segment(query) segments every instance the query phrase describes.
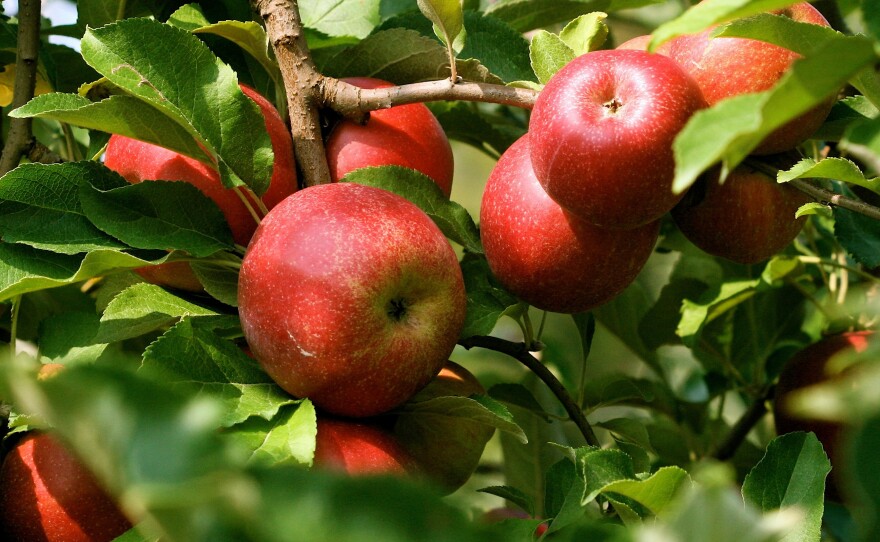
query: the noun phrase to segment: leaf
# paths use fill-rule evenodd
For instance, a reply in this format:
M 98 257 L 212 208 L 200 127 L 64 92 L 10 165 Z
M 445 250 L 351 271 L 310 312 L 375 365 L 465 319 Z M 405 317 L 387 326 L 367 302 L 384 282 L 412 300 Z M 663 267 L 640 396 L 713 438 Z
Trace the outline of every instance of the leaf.
M 36 97 L 23 106 L 10 112 L 10 116 L 16 118 L 40 118 L 72 124 L 82 127 L 121 135 L 161 146 L 210 164 L 212 159 L 185 128 L 157 108 L 140 99 L 124 95 L 114 95 L 98 102 L 93 102 L 81 96 L 69 94 L 54 93 Z
M 379 22 L 380 0 L 314 0 L 309 2 L 303 2 L 300 8 L 300 13 L 303 24 L 307 27 L 320 31 L 329 36 L 353 36 L 359 38 L 365 38 Z
M 584 504 L 591 502 L 610 484 L 622 480 L 636 480 L 632 459 L 622 451 L 611 449 L 599 449 L 588 447 L 584 447 L 574 450 L 574 455 L 580 476 L 586 481 L 586 490 L 582 498 Z
M 462 102 L 434 102 L 428 105 L 431 111 L 440 123 L 447 137 L 469 144 L 497 159 L 509 146 L 525 132 L 525 128 L 516 126 L 508 119 L 498 116 L 489 115 L 481 108 Z
M 221 265 L 217 263 L 202 261 L 192 261 L 190 266 L 207 293 L 219 301 L 233 307 L 238 307 L 237 295 L 239 270 L 231 265 Z M 221 257 L 229 258 L 232 263 L 237 263 L 240 267 L 241 259 L 228 253 L 220 253 Z
M 270 140 L 257 105 L 240 91 L 235 73 L 218 59 L 198 38 L 182 30 L 148 19 L 127 19 L 111 25 L 87 30 L 81 42 L 83 58 L 109 81 L 160 110 L 191 133 L 215 158 L 224 184 L 229 187 L 245 184 L 260 196 L 264 193 L 271 177 L 273 156 Z M 182 72 L 186 74 L 185 84 L 180 84 Z M 168 62 L 168 57 L 176 59 L 174 63 Z
M 550 423 L 551 419 L 547 413 L 534 396 L 526 387 L 520 384 L 508 384 L 503 383 L 493 385 L 488 391 L 490 397 L 494 399 L 526 410 L 543 419 L 545 422 Z
M 576 18 L 567 24 L 560 33 L 560 37 L 565 44 L 569 46 L 576 56 L 598 49 L 605 43 L 608 35 L 608 27 L 605 21 L 607 18 L 607 14 L 602 12 L 593 12 Z
M 798 432 L 782 435 L 771 441 L 762 460 L 750 470 L 743 483 L 742 493 L 746 501 L 765 513 L 778 510 L 795 509 L 804 515 L 798 528 L 790 533 L 782 540 L 789 542 L 818 540 L 820 538 L 824 503 L 825 478 L 831 470 L 831 464 L 815 434 Z
M 696 343 L 704 326 L 708 324 L 737 305 L 754 296 L 759 285 L 759 280 L 739 280 L 722 283 L 719 288 L 708 292 L 697 301 L 684 300 L 682 304 L 682 317 L 676 332 L 687 346 L 693 347 Z
M 466 249 L 475 253 L 482 253 L 482 247 L 479 237 L 479 233 L 473 219 L 463 207 L 447 198 L 433 180 L 418 171 L 398 166 L 382 166 L 358 169 L 348 174 L 341 180 L 384 189 L 402 196 L 415 204 L 427 214 L 437 225 L 445 236 L 461 245 Z
M 502 404 L 487 396 L 475 395 L 471 397 L 447 396 L 437 397 L 423 401 L 405 403 L 396 411 L 415 416 L 434 416 L 466 418 L 511 434 L 525 444 L 527 440 L 524 432 L 516 423 L 508 410 Z
M 573 461 L 568 458 L 563 458 L 548 469 L 545 482 L 545 516 L 553 518 L 548 528 L 547 532 L 554 532 L 579 520 L 584 516 L 584 504 L 582 500 L 586 487 L 585 481 L 578 476 L 577 469 Z
M 766 13 L 762 13 L 747 18 L 735 21 L 718 29 L 712 37 L 737 37 L 757 40 L 775 44 L 803 55 L 810 55 L 828 41 L 843 35 L 831 28 L 810 23 L 796 21 L 788 17 Z
M 607 430 L 614 436 L 615 440 L 627 442 L 638 446 L 648 451 L 653 451 L 648 432 L 643 422 L 633 418 L 622 417 L 609 419 L 595 424 L 597 426 Z
M 277 415 L 270 419 L 254 418 L 233 427 L 223 435 L 249 450 L 248 463 L 270 467 L 286 465 L 311 466 L 313 462 L 317 430 L 315 409 L 311 402 L 306 399 L 281 407 Z
M 709 109 L 697 112 L 679 134 L 673 145 L 676 161 L 676 174 L 672 189 L 680 193 L 691 185 L 702 172 L 718 161 L 722 162 L 724 176 L 738 164 L 771 132 L 833 94 L 852 76 L 873 60 L 874 54 L 870 43 L 859 37 L 842 37 L 828 42 L 813 55 L 796 62 L 772 89 L 761 93 L 742 95 L 723 100 Z M 809 81 L 810 85 L 804 85 L 802 81 Z
M 485 12 L 503 20 L 519 31 L 524 32 L 562 22 L 571 20 L 581 15 L 596 11 L 610 11 L 613 2 L 606 0 L 501 0 L 489 6 Z M 650 1 L 640 2 L 641 6 L 655 2 Z
M 698 33 L 713 25 L 730 21 L 738 18 L 747 17 L 786 7 L 794 2 L 790 0 L 715 0 L 700 3 L 691 7 L 680 16 L 659 26 L 652 34 L 652 39 L 648 48 L 651 52 L 658 46 L 669 39 L 681 35 Z
M 59 363 L 64 365 L 82 363 L 93 363 L 102 356 L 107 348 L 106 344 L 96 343 L 94 339 L 99 325 L 99 316 L 93 312 L 84 312 L 70 311 L 51 316 L 42 322 L 40 328 L 39 351 L 42 363 Z
M 544 30 L 538 30 L 533 36 L 530 46 L 530 56 L 532 67 L 540 83 L 546 84 L 554 74 L 576 57 L 575 52 L 557 35 Z
M 534 514 L 534 503 L 532 498 L 524 492 L 514 487 L 508 486 L 493 486 L 480 489 L 477 491 L 500 497 L 515 504 L 530 515 Z
M 461 340 L 472 336 L 487 335 L 493 330 L 498 320 L 505 314 L 519 305 L 518 299 L 500 286 L 492 275 L 485 257 L 472 254 L 466 254 L 461 263 L 467 298 L 467 310 L 464 324 L 460 336 Z
M 801 216 L 818 215 L 828 218 L 833 218 L 833 209 L 829 206 L 819 202 L 811 202 L 801 206 L 796 212 L 795 217 L 800 218 Z
M 233 249 L 234 245 L 231 232 L 223 214 L 214 202 L 192 184 L 180 181 L 149 181 L 107 190 L 85 186 L 80 188 L 79 195 L 83 210 L 90 221 L 103 231 L 136 248 L 149 249 L 180 250 L 197 257 L 208 256 L 220 250 Z
M 400 84 L 448 78 L 450 74 L 448 54 L 437 40 L 422 35 L 416 31 L 396 28 L 381 31 L 371 35 L 354 46 L 343 49 L 321 67 L 326 75 L 337 77 L 365 76 L 378 78 Z M 457 64 L 459 76 L 466 80 L 482 82 L 501 82 L 498 78 L 490 74 L 488 70 L 475 60 L 462 61 L 458 60 Z
M 859 262 L 868 268 L 880 267 L 880 221 L 870 218 L 858 213 L 839 207 L 834 207 L 833 211 L 834 221 L 834 234 L 841 246 Z
M 846 132 L 858 123 L 876 118 L 880 112 L 874 104 L 864 96 L 851 96 L 838 101 L 832 108 L 824 123 L 816 133 L 816 138 L 833 141 L 840 141 Z
M 95 227 L 85 215 L 79 201 L 78 187 L 89 183 L 109 189 L 129 185 L 125 180 L 94 162 L 73 163 L 49 165 L 37 164 L 24 164 L 0 178 L 0 235 L 6 243 L 23 243 L 34 247 L 64 254 L 75 254 L 103 248 L 121 249 L 127 246 Z
M 777 181 L 781 183 L 789 182 L 794 179 L 811 178 L 832 179 L 864 187 L 880 194 L 880 179 L 876 178 L 868 179 L 855 163 L 845 158 L 829 157 L 818 161 L 810 158 L 805 158 L 786 171 L 780 171 L 777 175 Z
M 610 483 L 601 490 L 603 494 L 612 498 L 617 499 L 624 497 L 629 501 L 637 503 L 653 515 L 662 514 L 678 495 L 681 490 L 690 480 L 687 471 L 675 466 L 668 466 L 659 468 L 653 475 L 641 480 L 623 480 Z
M 465 29 L 462 8 L 460 0 L 417 0 L 418 6 L 423 15 L 433 23 L 435 33 L 441 40 L 450 52 L 450 57 L 454 57 L 453 50 L 461 50 L 463 43 L 459 46 L 456 42 L 462 40 Z

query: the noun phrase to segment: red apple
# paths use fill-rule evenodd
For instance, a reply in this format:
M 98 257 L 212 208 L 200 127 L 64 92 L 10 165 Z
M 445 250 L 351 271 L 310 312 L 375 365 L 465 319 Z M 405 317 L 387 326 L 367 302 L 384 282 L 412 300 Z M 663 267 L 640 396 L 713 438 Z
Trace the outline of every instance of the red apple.
M 723 184 L 718 184 L 719 170 L 715 168 L 704 174 L 672 212 L 672 217 L 685 237 L 707 253 L 745 264 L 754 264 L 764 261 L 780 251 L 794 240 L 803 227 L 807 217 L 794 218 L 798 208 L 811 200 L 806 194 L 789 185 L 777 183 L 775 179 L 747 163 L 743 163 L 733 170 Z
M 649 34 L 637 36 L 623 42 L 616 47 L 616 49 L 626 49 L 646 51 L 649 44 L 653 37 Z
M 494 428 L 475 420 L 459 416 L 455 412 L 433 411 L 415 411 L 402 411 L 396 418 L 393 433 L 397 439 L 415 460 L 426 477 L 447 493 L 451 493 L 466 483 L 478 466 L 487 442 L 494 433 Z M 449 396 L 468 397 L 477 394 L 485 394 L 485 390 L 475 376 L 462 366 L 449 361 L 432 381 L 409 401 L 415 403 Z
M 326 152 L 333 182 L 337 181 L 353 170 L 371 166 L 396 165 L 418 170 L 434 180 L 448 198 L 450 194 L 454 168 L 452 151 L 445 133 L 437 120 L 424 104 L 409 104 L 371 112 L 368 122 L 363 126 L 348 120 L 340 121 L 330 134 L 326 146 Z M 347 83 L 366 89 L 392 87 L 391 83 L 377 79 L 363 77 L 343 79 Z
M 630 229 L 655 221 L 672 208 L 681 196 L 671 192 L 675 166 L 672 148 L 673 140 L 695 111 L 705 106 L 701 93 L 692 79 L 674 62 L 664 56 L 636 50 L 617 49 L 591 52 L 574 59 L 552 77 L 538 97 L 530 120 L 531 158 L 537 178 L 550 196 L 565 209 L 594 224 L 609 228 Z
M 740 38 L 709 38 L 714 26 L 700 33 L 678 37 L 663 45 L 663 53 L 675 60 L 694 78 L 710 106 L 726 98 L 743 94 L 765 91 L 775 85 L 800 55 L 788 49 L 762 41 Z M 836 98 L 832 96 L 823 103 L 770 134 L 753 153 L 758 154 L 773 154 L 792 149 L 812 135 L 825 120 Z M 788 17 L 796 21 L 828 27 L 829 23 L 818 10 L 805 1 L 773 13 Z
M 405 401 L 437 375 L 455 345 L 464 320 L 466 298 L 459 264 L 451 245 L 427 215 L 406 199 L 381 189 L 348 183 L 335 183 L 307 188 L 286 199 L 268 214 L 259 227 L 244 258 L 239 279 L 239 308 L 245 337 L 255 357 L 278 384 L 294 396 L 308 397 L 318 406 L 334 414 L 363 417 L 385 412 Z
M 374 424 L 361 423 L 350 420 L 331 418 L 319 415 L 317 421 L 317 431 L 314 468 L 338 471 L 353 475 L 365 475 L 388 474 L 406 476 L 415 474 L 417 470 L 415 461 L 401 445 L 392 434 Z
M 529 145 L 534 139 L 528 133 L 508 149 L 497 163 L 489 178 L 483 195 L 480 218 L 480 230 L 486 257 L 493 273 L 506 288 L 525 301 L 539 308 L 555 312 L 572 313 L 587 311 L 612 299 L 634 280 L 652 252 L 659 234 L 659 222 L 655 221 L 631 230 L 611 230 L 598 227 L 566 211 L 547 195 L 535 175 L 529 156 Z
M 860 352 L 865 350 L 872 335 L 872 331 L 859 331 L 834 335 L 824 338 L 796 353 L 784 366 L 779 376 L 773 406 L 773 413 L 778 435 L 796 431 L 813 432 L 822 444 L 831 462 L 833 469 L 831 475 L 826 484 L 826 491 L 831 498 L 838 497 L 840 477 L 838 473 L 842 457 L 840 453 L 840 442 L 844 427 L 838 423 L 805 418 L 792 413 L 788 401 L 793 392 L 836 378 L 828 372 L 828 362 L 834 355 L 849 349 Z
M 235 191 L 223 187 L 218 172 L 202 162 L 156 145 L 114 134 L 110 138 L 104 158 L 105 165 L 133 183 L 149 180 L 176 180 L 189 182 L 197 187 L 217 204 L 229 224 L 235 243 L 247 246 L 258 224 Z M 242 91 L 258 105 L 264 117 L 274 152 L 274 164 L 269 188 L 262 198 L 263 203 L 270 209 L 297 189 L 297 180 L 291 136 L 283 120 L 272 104 L 250 87 L 241 84 Z M 201 286 L 188 264 L 180 262 L 138 270 L 148 281 L 191 291 L 201 291 Z
M 23 542 L 37 541 L 48 542 L 109 542 L 130 529 L 131 524 L 89 471 L 54 438 L 48 434 L 33 433 L 24 437 L 7 455 L 0 470 L 0 525 L 3 540 Z

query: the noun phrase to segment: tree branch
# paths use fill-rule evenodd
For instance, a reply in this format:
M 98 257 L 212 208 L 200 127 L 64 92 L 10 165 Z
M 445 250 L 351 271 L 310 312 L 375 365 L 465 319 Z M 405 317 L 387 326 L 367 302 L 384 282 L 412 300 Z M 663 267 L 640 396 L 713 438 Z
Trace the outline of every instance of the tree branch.
M 18 17 L 19 21 L 15 80 L 11 108 L 21 107 L 33 98 L 36 85 L 36 76 L 40 39 L 40 22 L 41 4 L 40 0 L 20 0 Z M 11 118 L 9 132 L 0 157 L 0 176 L 6 173 L 18 165 L 22 157 L 33 147 L 32 120 L 28 118 Z
M 319 108 L 321 104 L 319 98 L 323 76 L 318 72 L 310 54 L 299 13 L 297 0 L 251 0 L 252 5 L 262 18 L 279 65 L 286 93 L 293 140 L 297 160 L 301 167 L 304 186 L 311 186 L 330 182 L 329 168 L 326 159 L 320 125 Z
M 880 208 L 871 205 L 855 199 L 849 198 L 831 191 L 818 187 L 807 181 L 802 179 L 794 179 L 787 183 L 804 192 L 819 201 L 831 206 L 836 206 L 847 209 L 880 221 Z
M 768 411 L 767 407 L 767 403 L 774 395 L 775 387 L 770 386 L 760 397 L 758 397 L 734 425 L 723 441 L 718 445 L 712 456 L 716 459 L 724 461 L 732 458 L 736 451 L 756 424 L 761 420 Z
M 547 385 L 563 406 L 571 419 L 580 431 L 588 445 L 600 447 L 600 443 L 597 438 L 579 405 L 577 405 L 566 389 L 550 370 L 530 353 L 525 343 L 517 343 L 490 336 L 474 336 L 459 342 L 460 345 L 467 349 L 478 347 L 495 351 L 508 355 L 517 360 L 533 372 Z

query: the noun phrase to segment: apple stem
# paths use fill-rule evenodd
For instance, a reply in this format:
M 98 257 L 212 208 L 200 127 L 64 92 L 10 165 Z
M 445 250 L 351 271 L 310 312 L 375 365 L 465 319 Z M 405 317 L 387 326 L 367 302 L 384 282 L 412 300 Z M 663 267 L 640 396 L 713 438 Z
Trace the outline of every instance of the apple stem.
M 261 221 L 260 216 L 254 208 L 256 202 L 260 202 L 256 205 L 262 207 L 261 211 L 266 207 L 254 194 L 253 198 L 248 196 L 253 194 L 250 190 L 244 187 L 235 187 L 233 190 L 238 197 L 242 202 L 255 222 L 259 225 Z M 268 213 L 267 209 L 263 214 L 263 216 Z
M 564 386 L 549 369 L 530 353 L 527 343 L 518 343 L 491 336 L 473 336 L 458 342 L 461 346 L 468 350 L 475 347 L 491 350 L 505 354 L 515 359 L 524 365 L 543 381 L 560 402 L 572 421 L 578 428 L 588 445 L 600 447 L 601 445 L 586 417 Z

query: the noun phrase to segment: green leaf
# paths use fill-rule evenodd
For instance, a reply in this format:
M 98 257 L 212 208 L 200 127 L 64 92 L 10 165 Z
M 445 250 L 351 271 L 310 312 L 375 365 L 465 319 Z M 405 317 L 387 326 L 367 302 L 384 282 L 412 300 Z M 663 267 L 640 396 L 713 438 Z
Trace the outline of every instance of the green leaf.
M 6 243 L 23 243 L 37 248 L 65 254 L 74 254 L 102 248 L 121 249 L 127 246 L 95 227 L 85 215 L 79 201 L 79 187 L 88 183 L 108 189 L 129 185 L 125 180 L 94 162 L 73 163 L 49 165 L 37 164 L 24 164 L 0 178 L 0 235 Z
M 663 513 L 675 499 L 680 491 L 690 480 L 687 472 L 679 467 L 669 466 L 662 467 L 649 477 L 641 480 L 624 480 L 613 482 L 603 487 L 602 493 L 614 499 L 625 497 L 628 501 L 637 503 L 652 515 L 658 515 Z
M 39 349 L 40 356 L 43 363 L 58 363 L 62 364 L 93 363 L 102 356 L 107 348 L 106 344 L 96 343 L 94 339 L 99 325 L 99 316 L 93 312 L 84 312 L 73 311 L 57 314 L 49 317 L 41 323 Z
M 192 184 L 180 181 L 150 181 L 107 190 L 84 186 L 79 189 L 79 195 L 84 213 L 93 224 L 103 231 L 136 248 L 149 249 L 182 250 L 196 257 L 208 256 L 218 251 L 235 248 L 229 226 L 217 205 Z
M 765 513 L 778 510 L 794 509 L 803 514 L 799 528 L 788 534 L 783 540 L 789 542 L 816 540 L 820 539 L 824 501 L 825 479 L 831 469 L 831 464 L 815 434 L 798 432 L 782 435 L 771 441 L 763 458 L 748 474 L 743 483 L 742 493 L 746 501 Z
M 648 451 L 653 451 L 648 432 L 643 422 L 634 418 L 621 417 L 609 419 L 595 424 L 596 426 L 607 430 L 612 434 L 616 441 L 621 441 L 634 444 Z
M 811 202 L 801 206 L 796 212 L 795 217 L 800 218 L 801 216 L 818 215 L 829 218 L 833 218 L 833 209 L 829 206 L 819 202 Z
M 739 304 L 754 296 L 759 285 L 760 280 L 740 280 L 722 283 L 719 289 L 708 292 L 696 301 L 685 299 L 682 304 L 682 317 L 676 332 L 687 346 L 692 347 L 696 344 L 704 327 Z
M 499 116 L 490 115 L 481 108 L 465 102 L 434 102 L 427 105 L 440 123 L 447 137 L 469 144 L 497 159 L 510 145 L 525 133 L 525 128 L 514 125 L 509 119 Z
M 463 41 L 465 31 L 462 7 L 460 0 L 417 0 L 418 6 L 423 15 L 433 23 L 434 31 L 450 52 L 450 57 L 454 57 L 453 51 L 462 49 L 463 43 L 459 46 L 456 42 Z
M 659 26 L 653 33 L 653 37 L 649 47 L 651 51 L 667 40 L 680 35 L 698 33 L 713 25 L 731 21 L 738 18 L 751 16 L 786 7 L 795 2 L 791 0 L 711 0 L 696 4 L 675 19 Z
M 489 395 L 494 399 L 526 410 L 543 419 L 545 422 L 550 423 L 551 419 L 547 413 L 528 388 L 520 384 L 508 384 L 502 383 L 493 385 L 488 391 Z
M 578 17 L 566 25 L 560 33 L 560 37 L 565 44 L 569 46 L 576 56 L 598 49 L 605 43 L 608 35 L 608 27 L 605 21 L 607 18 L 607 14 L 602 12 L 594 12 Z
M 267 466 L 290 465 L 311 466 L 313 462 L 317 430 L 315 409 L 311 402 L 305 399 L 281 407 L 277 415 L 268 420 L 256 417 L 235 426 L 223 434 L 225 437 L 242 446 L 249 452 L 248 463 Z
M 487 335 L 493 330 L 498 320 L 510 310 L 519 305 L 518 299 L 500 286 L 492 275 L 487 262 L 484 256 L 473 254 L 466 254 L 461 263 L 467 298 L 467 309 L 465 322 L 459 338 L 465 339 L 472 336 Z
M 117 134 L 162 146 L 211 165 L 212 159 L 185 128 L 157 108 L 140 99 L 124 95 L 115 95 L 98 102 L 93 102 L 81 96 L 70 94 L 53 93 L 38 96 L 23 106 L 10 112 L 10 117 L 21 118 L 40 118 L 72 124 L 86 128 Z
M 545 30 L 538 30 L 533 36 L 530 46 L 530 56 L 532 67 L 540 83 L 546 84 L 554 74 L 576 57 L 576 53 L 560 37 Z
M 0 300 L 5 300 L 21 294 L 74 283 L 117 270 L 135 268 L 154 263 L 161 263 L 167 260 L 168 256 L 151 260 L 113 250 L 94 250 L 85 255 L 65 255 L 39 250 L 24 245 L 0 243 Z
M 365 76 L 378 78 L 400 84 L 448 78 L 450 74 L 448 55 L 443 46 L 435 39 L 424 36 L 417 31 L 395 28 L 374 33 L 354 46 L 342 50 L 320 67 L 326 75 L 337 77 Z M 459 77 L 471 81 L 500 83 L 500 80 L 475 60 L 458 60 L 456 63 Z
M 864 187 L 880 194 L 880 179 L 876 178 L 867 179 L 857 164 L 845 158 L 831 157 L 820 160 L 805 158 L 787 171 L 780 171 L 777 175 L 777 181 L 781 183 L 788 182 L 794 179 L 811 178 L 832 179 Z
M 270 140 L 257 105 L 240 91 L 235 73 L 218 59 L 198 38 L 180 29 L 149 19 L 127 19 L 114 24 L 87 31 L 81 42 L 82 53 L 87 62 L 114 84 L 157 108 L 183 127 L 215 157 L 225 187 L 245 184 L 258 194 L 264 194 L 271 176 L 273 155 Z M 181 84 L 181 73 L 186 73 L 185 84 Z
M 869 268 L 880 266 L 880 221 L 865 216 L 859 213 L 838 207 L 834 207 L 833 211 L 834 221 L 834 234 L 841 246 L 860 263 Z
M 398 166 L 382 166 L 358 169 L 348 174 L 341 180 L 384 189 L 399 195 L 414 203 L 427 214 L 447 237 L 473 253 L 482 253 L 482 247 L 479 237 L 479 233 L 473 219 L 463 207 L 447 198 L 433 180 L 418 171 Z
M 545 516 L 553 518 L 548 528 L 548 532 L 554 532 L 583 518 L 585 505 L 582 500 L 586 487 L 584 479 L 579 476 L 574 462 L 568 458 L 564 458 L 550 467 L 546 473 L 545 488 Z
M 203 394 L 218 400 L 222 407 L 221 427 L 230 427 L 254 416 L 271 421 L 278 415 L 280 408 L 298 402 L 278 386 L 241 347 L 217 335 L 211 327 L 212 319 L 194 318 L 183 318 L 144 351 L 142 369 L 161 376 L 165 380 L 193 395 Z
M 701 173 L 717 162 L 722 161 L 724 176 L 738 164 L 772 131 L 811 108 L 839 90 L 845 81 L 875 59 L 872 44 L 860 37 L 842 37 L 829 41 L 813 55 L 795 63 L 792 69 L 770 90 L 761 93 L 742 95 L 723 100 L 711 108 L 696 113 L 677 137 L 673 145 L 676 159 L 676 173 L 673 188 L 677 193 L 687 189 Z
M 224 252 L 214 256 L 230 260 L 227 264 L 223 264 L 205 261 L 194 261 L 189 265 L 207 293 L 221 302 L 234 307 L 238 307 L 238 279 L 239 271 L 233 264 L 240 266 L 241 259 L 229 253 Z
M 588 447 L 584 447 L 573 450 L 580 476 L 586 481 L 586 490 L 581 501 L 586 504 L 592 501 L 611 483 L 623 480 L 635 480 L 636 478 L 631 457 L 619 450 L 609 449 L 599 449 Z
M 486 9 L 486 13 L 497 17 L 505 21 L 517 30 L 524 32 L 562 22 L 571 20 L 581 15 L 596 11 L 611 11 L 613 2 L 609 0 L 501 0 L 492 4 Z M 656 2 L 651 1 L 638 2 L 641 6 Z
M 534 514 L 534 503 L 532 497 L 517 488 L 509 486 L 490 486 L 477 491 L 497 496 L 513 503 L 531 515 Z
M 329 36 L 353 36 L 359 38 L 365 38 L 380 21 L 380 0 L 314 0 L 300 4 L 300 13 L 303 24 L 307 27 L 320 31 Z
M 717 30 L 713 37 L 736 37 L 752 39 L 772 43 L 793 51 L 802 55 L 810 55 L 828 41 L 843 35 L 831 28 L 810 23 L 796 21 L 788 17 L 766 13 L 762 13 L 745 19 L 735 21 Z
M 876 118 L 880 112 L 874 104 L 864 96 L 851 96 L 838 101 L 833 107 L 825 121 L 816 134 L 817 139 L 840 141 L 844 136 L 847 130 L 859 123 Z
M 475 395 L 471 397 L 451 396 L 436 397 L 424 401 L 408 402 L 399 407 L 396 411 L 407 415 L 420 416 L 460 417 L 481 423 L 512 435 L 524 443 L 528 441 L 522 429 L 517 425 L 510 413 L 504 405 L 487 396 Z

